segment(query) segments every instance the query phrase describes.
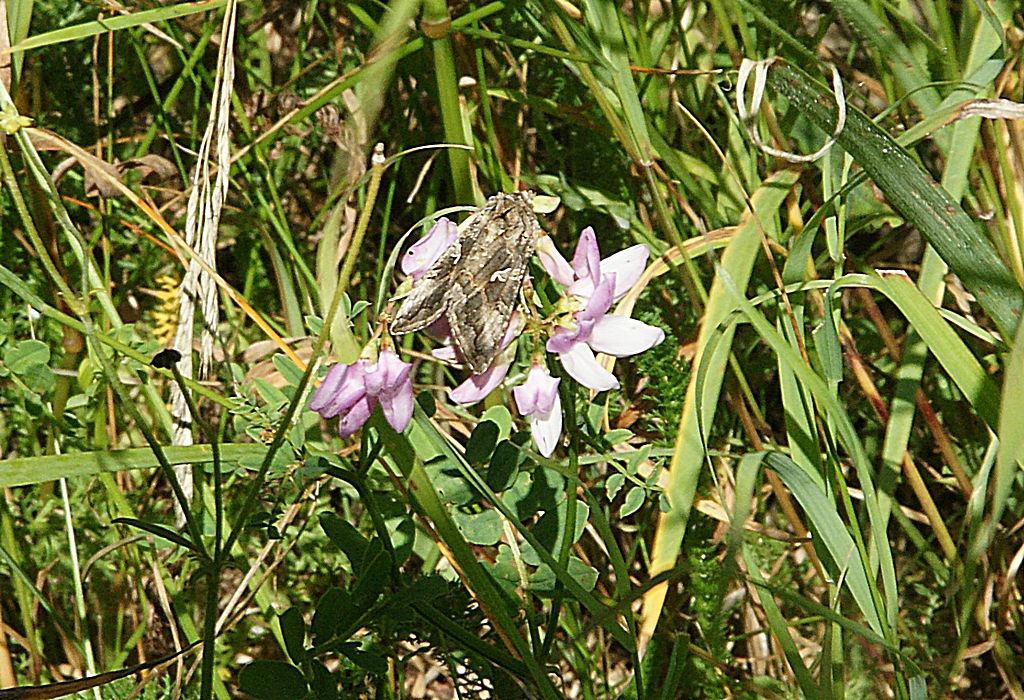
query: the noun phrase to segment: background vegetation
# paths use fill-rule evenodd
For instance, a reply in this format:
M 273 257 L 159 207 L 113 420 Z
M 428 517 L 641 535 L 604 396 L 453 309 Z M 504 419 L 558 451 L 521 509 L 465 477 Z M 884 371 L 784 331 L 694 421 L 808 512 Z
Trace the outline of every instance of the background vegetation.
M 277 2 L 240 3 L 232 52 L 223 56 L 226 0 L 174 5 L 5 0 L 0 30 L 0 226 L 0 687 L 53 683 L 184 653 L 158 667 L 87 692 L 83 697 L 465 697 L 1022 697 L 1024 361 L 1021 321 L 1024 275 L 1023 15 L 1010 0 L 609 2 Z M 568 256 L 582 227 L 594 226 L 605 254 L 640 241 L 652 249 L 650 269 L 620 309 L 666 330 L 666 342 L 616 369 L 623 389 L 592 397 L 577 387 L 562 394 L 569 441 L 551 460 L 536 455 L 504 389 L 467 411 L 445 400 L 460 372 L 417 362 L 418 413 L 402 436 L 377 417 L 354 439 L 343 441 L 305 405 L 328 357 L 350 360 L 372 333 L 402 236 L 445 210 L 518 188 L 561 197 L 561 208 L 541 220 Z M 190 384 L 197 446 L 170 447 L 172 371 L 150 362 L 174 337 L 182 281 L 193 256 L 182 240 L 204 132 L 219 112 L 229 132 L 209 172 L 228 181 L 215 247 L 219 318 L 212 376 Z M 196 504 L 186 525 L 176 525 L 170 464 L 194 463 Z M 836 131 L 837 142 L 818 159 L 793 163 L 758 147 L 811 155 Z M 829 65 L 836 66 L 848 112 L 840 126 Z M 214 99 L 228 63 L 234 63 L 234 90 Z M 379 141 L 388 162 L 371 169 L 370 152 Z M 742 59 L 779 59 L 741 72 Z

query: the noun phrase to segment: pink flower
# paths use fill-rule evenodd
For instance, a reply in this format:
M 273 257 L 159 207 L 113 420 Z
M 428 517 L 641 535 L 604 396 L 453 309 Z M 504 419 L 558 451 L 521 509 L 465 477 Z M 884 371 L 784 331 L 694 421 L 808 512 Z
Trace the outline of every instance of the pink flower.
M 427 234 L 409 248 L 401 260 L 400 266 L 404 273 L 417 280 L 425 273 L 458 238 L 458 230 L 455 223 L 442 216 L 433 226 Z
M 643 271 L 649 254 L 646 245 L 636 245 L 612 255 L 602 261 L 593 227 L 582 230 L 571 265 L 558 253 L 550 239 L 542 239 L 538 244 L 538 252 L 542 266 L 558 282 L 565 286 L 570 316 L 566 324 L 559 325 L 546 344 L 547 351 L 556 353 L 569 375 L 584 386 L 599 391 L 617 388 L 619 384 L 615 377 L 597 362 L 594 351 L 620 357 L 630 356 L 650 349 L 664 340 L 664 331 L 624 316 L 609 315 L 610 306 L 619 299 L 636 283 Z
M 376 405 L 380 404 L 387 422 L 398 432 L 404 431 L 411 419 L 414 407 L 412 382 L 410 375 L 411 365 L 401 361 L 391 349 L 384 349 L 375 364 L 363 358 L 350 365 L 338 363 L 329 370 L 324 380 L 314 393 L 309 407 L 326 419 L 339 417 L 338 431 L 342 438 L 349 437 L 365 424 Z
M 558 445 L 562 426 L 561 404 L 558 390 L 560 379 L 552 377 L 546 368 L 538 364 L 533 364 L 525 383 L 513 389 L 513 396 L 519 413 L 529 419 L 533 440 L 539 452 L 545 457 L 549 457 Z

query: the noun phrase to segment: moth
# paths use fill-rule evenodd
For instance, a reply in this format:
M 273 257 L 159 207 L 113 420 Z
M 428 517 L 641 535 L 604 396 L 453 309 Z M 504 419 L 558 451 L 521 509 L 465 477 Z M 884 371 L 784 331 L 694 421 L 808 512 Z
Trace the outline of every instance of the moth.
M 532 206 L 532 192 L 519 192 L 511 194 L 500 193 L 490 198 L 465 226 L 456 240 L 425 273 L 403 299 L 392 320 L 391 329 L 395 334 L 403 334 L 423 329 L 444 315 L 450 325 L 452 340 L 467 365 L 475 375 L 484 372 L 501 349 L 500 345 L 518 301 L 519 293 L 540 227 Z

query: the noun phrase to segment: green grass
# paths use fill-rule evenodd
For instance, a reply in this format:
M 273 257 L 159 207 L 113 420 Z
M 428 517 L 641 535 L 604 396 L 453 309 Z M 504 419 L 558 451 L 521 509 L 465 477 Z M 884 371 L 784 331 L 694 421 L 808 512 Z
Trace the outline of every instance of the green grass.
M 126 5 L 123 12 L 59 0 L 22 0 L 7 7 L 12 78 L 0 94 L 0 687 L 41 685 L 124 668 L 202 642 L 182 659 L 184 697 L 424 697 L 491 688 L 494 697 L 1023 697 L 1019 525 L 1024 512 L 1020 415 L 1024 300 L 1024 161 L 1016 122 L 958 116 L 970 99 L 1023 100 L 1018 10 L 1012 2 L 888 4 L 851 0 L 825 4 L 716 0 L 704 3 L 580 1 L 239 4 L 227 151 L 210 150 L 210 167 L 228 175 L 213 259 L 184 243 L 198 155 L 224 68 L 222 19 L 233 2 Z M 433 342 L 418 333 L 395 338 L 403 359 L 413 361 L 417 411 L 404 433 L 393 432 L 380 413 L 347 441 L 307 407 L 326 364 L 353 361 L 375 335 L 397 283 L 396 259 L 440 211 L 458 220 L 492 194 L 521 188 L 561 199 L 540 224 L 569 257 L 584 226 L 595 227 L 603 256 L 641 242 L 652 251 L 648 271 L 618 310 L 666 331 L 665 343 L 614 365 L 622 388 L 597 395 L 562 377 L 563 441 L 550 459 L 537 454 L 509 390 L 543 351 L 526 333 L 505 386 L 476 407 L 454 407 L 444 393 L 466 377 L 427 358 Z M 180 378 L 150 360 L 172 340 L 182 278 L 189 265 L 218 272 L 208 296 L 220 307 L 209 379 Z M 79 694 L 87 698 L 167 697 L 174 693 L 175 668 L 122 680 Z M 836 113 L 826 58 L 839 70 L 849 114 L 834 146 L 817 162 L 793 164 L 760 151 L 750 136 L 787 153 L 812 154 L 835 130 Z M 770 59 L 761 106 L 746 124 L 737 110 L 736 75 L 743 58 Z M 195 446 L 174 445 L 171 391 L 179 381 L 192 403 Z M 560 292 L 534 261 L 528 302 L 549 315 Z M 191 463 L 196 497 L 183 520 L 175 464 Z

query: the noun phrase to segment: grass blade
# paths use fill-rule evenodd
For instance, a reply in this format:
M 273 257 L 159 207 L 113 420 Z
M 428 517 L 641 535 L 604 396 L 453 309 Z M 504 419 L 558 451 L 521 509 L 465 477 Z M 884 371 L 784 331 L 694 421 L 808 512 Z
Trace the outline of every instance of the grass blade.
M 1024 311 L 1024 293 L 990 241 L 975 223 L 938 183 L 891 137 L 861 112 L 851 108 L 848 112 L 847 124 L 838 141 L 880 188 L 897 211 L 916 227 L 979 302 L 1006 338 L 1013 337 Z M 769 82 L 790 100 L 792 108 L 797 109 L 827 134 L 831 134 L 835 124 L 833 96 L 796 67 L 779 63 L 769 71 Z

